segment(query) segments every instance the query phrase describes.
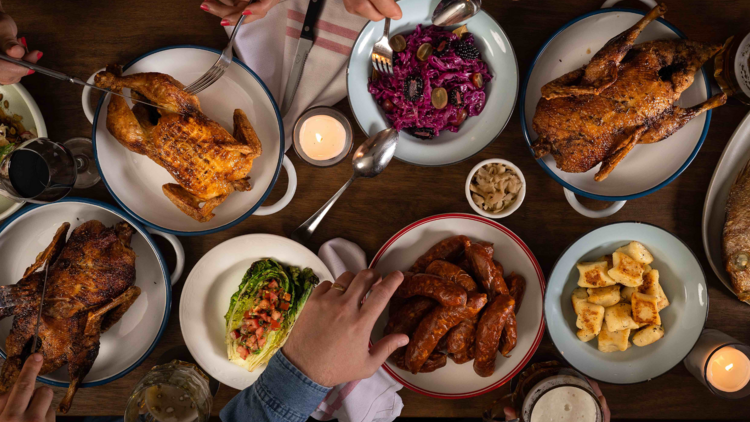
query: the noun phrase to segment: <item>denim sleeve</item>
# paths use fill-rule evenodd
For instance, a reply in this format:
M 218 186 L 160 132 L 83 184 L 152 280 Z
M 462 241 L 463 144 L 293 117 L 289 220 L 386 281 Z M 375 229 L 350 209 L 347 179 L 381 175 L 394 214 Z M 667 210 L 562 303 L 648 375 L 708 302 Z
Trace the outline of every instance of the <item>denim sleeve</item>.
M 220 411 L 220 417 L 223 422 L 305 422 L 330 390 L 314 382 L 300 371 L 279 351 L 271 359 L 265 370 L 254 384 L 237 395 Z

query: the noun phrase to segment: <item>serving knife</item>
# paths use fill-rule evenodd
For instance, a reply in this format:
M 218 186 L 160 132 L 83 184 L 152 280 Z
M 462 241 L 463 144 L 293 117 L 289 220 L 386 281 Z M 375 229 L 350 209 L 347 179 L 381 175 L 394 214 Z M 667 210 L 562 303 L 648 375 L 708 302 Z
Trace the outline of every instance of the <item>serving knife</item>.
M 41 320 L 44 301 L 44 299 L 46 292 L 46 286 L 48 277 L 49 267 L 49 262 L 47 262 L 45 266 L 45 273 L 42 293 L 41 297 L 39 301 L 39 306 L 36 324 L 35 327 L 34 336 L 31 354 L 35 353 L 37 349 L 38 336 L 39 332 L 39 328 Z
M 146 102 L 134 99 L 131 97 L 118 93 L 112 91 L 108 89 L 99 87 L 93 84 L 90 84 L 76 77 L 73 77 L 65 74 L 36 64 L 13 58 L 2 53 L 0 53 L 0 59 L 35 71 L 53 78 L 88 87 L 122 97 L 130 100 L 134 102 L 141 103 L 153 107 L 172 112 L 172 111 L 161 106 Z
M 287 113 L 294 99 L 303 71 L 306 60 L 313 46 L 313 28 L 318 19 L 323 6 L 324 0 L 310 0 L 308 6 L 303 25 L 296 52 L 284 94 L 281 110 L 282 117 Z

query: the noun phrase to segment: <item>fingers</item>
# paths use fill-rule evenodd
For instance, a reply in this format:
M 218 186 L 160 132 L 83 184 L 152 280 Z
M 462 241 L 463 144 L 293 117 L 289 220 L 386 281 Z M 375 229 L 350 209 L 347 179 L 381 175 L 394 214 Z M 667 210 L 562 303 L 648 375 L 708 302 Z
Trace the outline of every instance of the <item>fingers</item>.
M 266 15 L 273 7 L 279 3 L 279 0 L 259 0 L 248 5 L 245 9 L 243 14 L 247 14 L 247 17 L 243 23 L 244 24 L 260 19 L 265 17 Z
M 364 0 L 355 1 L 346 1 L 345 6 L 347 11 L 352 14 L 358 15 L 373 21 L 381 21 L 384 17 L 373 5 L 370 1 Z
M 512 407 L 508 406 L 507 406 L 503 408 L 503 411 L 505 416 L 505 420 L 508 421 L 512 420 L 517 418 L 517 416 L 516 412 Z
M 355 278 L 355 274 L 351 272 L 347 271 L 340 275 L 336 280 L 334 284 L 339 285 L 343 287 L 345 291 L 343 292 L 337 289 L 332 288 L 329 290 L 331 294 L 335 294 L 338 296 L 343 296 L 346 290 L 348 290 L 349 286 Z
M 591 379 L 587 378 L 591 386 L 593 391 L 599 399 L 602 408 L 603 418 L 603 422 L 610 422 L 610 416 L 611 418 L 610 410 L 607 403 L 605 398 L 597 382 Z
M 409 341 L 409 337 L 404 334 L 392 334 L 383 338 L 372 346 L 370 350 L 370 355 L 372 356 L 371 367 L 373 374 L 396 349 L 407 345 Z
M 240 2 L 236 5 L 230 5 L 220 2 L 210 0 L 206 0 L 200 5 L 201 9 L 215 16 L 223 18 L 230 15 L 236 14 L 240 14 L 244 8 L 249 3 L 245 2 Z
M 402 17 L 402 13 L 401 9 L 394 0 L 370 0 L 375 7 L 379 13 L 386 17 L 397 20 Z
M 46 386 L 44 386 L 39 388 L 35 391 L 28 408 L 26 412 L 31 420 L 39 420 L 46 419 L 53 400 L 53 393 L 52 389 Z
M 367 270 L 360 271 L 349 286 L 347 290 L 346 295 L 352 298 L 357 306 L 361 303 L 367 293 L 373 285 L 381 279 L 380 273 L 372 269 L 365 269 Z
M 404 279 L 403 275 L 400 271 L 396 271 L 389 274 L 380 282 L 372 286 L 372 290 L 362 306 L 361 310 L 361 314 L 367 321 L 367 323 L 371 328 L 375 321 L 383 311 L 393 294 Z
M 3 412 L 4 415 L 16 417 L 24 413 L 34 392 L 34 387 L 36 378 L 42 366 L 43 360 L 41 353 L 35 353 L 28 358 L 23 367 L 16 382 L 11 391 L 6 407 Z
M 0 395 L 0 414 L 2 413 L 7 403 L 8 398 L 10 394 L 10 392 L 7 392 Z
M 332 282 L 327 280 L 323 282 L 322 282 L 315 288 L 313 290 L 310 296 L 309 300 L 314 300 L 326 293 L 330 290 L 332 283 Z
M 50 406 L 45 416 L 45 422 L 55 422 L 56 418 L 56 410 L 54 406 Z

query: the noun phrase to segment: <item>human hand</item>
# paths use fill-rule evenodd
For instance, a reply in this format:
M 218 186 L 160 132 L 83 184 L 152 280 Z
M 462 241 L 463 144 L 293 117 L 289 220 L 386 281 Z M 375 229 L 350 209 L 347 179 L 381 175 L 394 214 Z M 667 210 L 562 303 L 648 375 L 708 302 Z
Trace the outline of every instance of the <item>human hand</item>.
M 587 378 L 593 390 L 600 402 L 602 410 L 603 418 L 603 422 L 610 422 L 611 417 L 611 413 L 606 400 L 597 382 L 591 379 Z
M 278 4 L 280 0 L 258 0 L 252 3 L 247 0 L 204 0 L 200 7 L 203 10 L 209 13 L 222 18 L 220 24 L 223 26 L 234 26 L 242 15 L 246 16 L 243 25 L 265 17 L 269 10 Z
M 321 385 L 330 387 L 346 382 L 370 377 L 398 347 L 406 346 L 410 338 L 403 334 L 392 334 L 381 339 L 368 351 L 369 338 L 375 323 L 393 294 L 403 280 L 403 273 L 393 272 L 383 279 L 377 271 L 369 269 L 360 272 L 356 276 L 350 272 L 343 273 L 334 283 L 344 288 L 344 292 L 333 288 L 330 281 L 323 282 L 312 292 L 282 351 L 288 360 L 313 381 Z M 362 301 L 369 290 L 369 295 L 363 304 Z
M 51 388 L 44 386 L 34 390 L 35 382 L 43 363 L 43 356 L 39 353 L 35 353 L 28 358 L 23 367 L 16 382 L 10 391 L 0 396 L 0 422 L 54 422 L 56 417 L 54 407 L 52 407 L 53 393 Z
M 0 6 L 0 45 L 1 51 L 11 57 L 32 63 L 36 63 L 42 56 L 42 52 L 35 50 L 29 52 L 26 47 L 25 38 L 17 38 L 18 29 L 12 17 L 3 11 Z M 34 71 L 5 61 L 0 61 L 0 84 L 5 85 L 17 83 L 24 76 L 34 73 Z
M 380 21 L 386 17 L 397 20 L 402 17 L 402 13 L 401 9 L 397 4 L 395 0 L 344 0 L 344 4 L 347 12 L 366 18 L 373 21 Z

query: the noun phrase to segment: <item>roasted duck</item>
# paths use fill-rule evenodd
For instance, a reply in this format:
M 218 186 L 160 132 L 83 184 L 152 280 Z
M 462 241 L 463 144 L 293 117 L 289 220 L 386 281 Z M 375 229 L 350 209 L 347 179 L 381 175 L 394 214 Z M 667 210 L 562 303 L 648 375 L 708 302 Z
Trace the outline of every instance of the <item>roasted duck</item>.
M 51 244 L 37 258 L 35 263 L 25 271 L 23 278 L 14 285 L 0 287 L 3 309 L 0 318 L 14 315 L 14 319 L 10 333 L 5 342 L 7 357 L 0 374 L 0 392 L 8 391 L 16 380 L 24 363 L 31 351 L 46 268 L 48 267 L 47 289 L 44 299 L 37 349 L 45 358 L 40 374 L 47 374 L 67 364 L 70 376 L 70 384 L 66 395 L 59 404 L 58 411 L 66 413 L 78 388 L 90 370 L 98 354 L 100 335 L 116 323 L 139 296 L 141 290 L 135 286 L 135 253 L 129 246 L 134 229 L 126 223 L 119 223 L 113 228 L 105 227 L 100 221 L 91 220 L 72 231 L 69 241 L 65 241 L 70 224 L 65 222 L 58 230 Z M 32 300 L 28 292 L 36 292 Z
M 544 86 L 533 120 L 533 128 L 540 137 L 531 145 L 537 159 L 551 153 L 560 169 L 566 172 L 585 172 L 602 163 L 595 177 L 596 181 L 604 180 L 637 143 L 646 144 L 663 140 L 685 125 L 688 121 L 706 111 L 726 103 L 726 94 L 717 95 L 702 104 L 684 110 L 674 104 L 694 80 L 694 75 L 706 61 L 720 50 L 722 44 L 710 44 L 687 40 L 658 40 L 634 45 L 635 40 L 646 25 L 666 12 L 666 5 L 659 4 L 634 26 L 610 40 L 592 58 L 588 65 L 562 76 Z
M 726 218 L 722 236 L 723 257 L 725 268 L 731 278 L 734 292 L 740 300 L 750 303 L 750 163 L 748 163 L 740 173 L 731 189 L 726 206 Z
M 145 155 L 167 170 L 177 182 L 163 185 L 162 191 L 179 209 L 199 222 L 208 222 L 214 215 L 211 211 L 219 205 L 234 191 L 250 191 L 251 185 L 248 175 L 252 167 L 253 160 L 261 155 L 262 149 L 261 144 L 245 113 L 238 108 L 234 113 L 234 132 L 231 136 L 224 128 L 203 114 L 197 97 L 183 91 L 184 86 L 169 75 L 157 73 L 144 73 L 122 76 L 121 66 L 109 65 L 107 70 L 98 74 L 95 79 L 97 85 L 121 94 L 123 88 L 131 88 L 131 97 L 165 107 L 168 111 L 138 104 L 131 110 L 122 97 L 112 96 L 108 108 L 107 129 L 123 146 L 136 153 Z

